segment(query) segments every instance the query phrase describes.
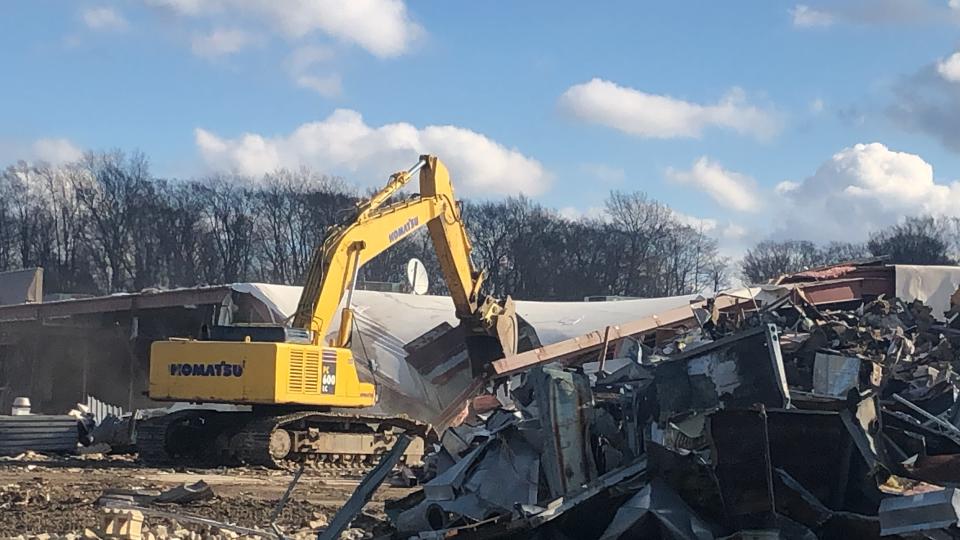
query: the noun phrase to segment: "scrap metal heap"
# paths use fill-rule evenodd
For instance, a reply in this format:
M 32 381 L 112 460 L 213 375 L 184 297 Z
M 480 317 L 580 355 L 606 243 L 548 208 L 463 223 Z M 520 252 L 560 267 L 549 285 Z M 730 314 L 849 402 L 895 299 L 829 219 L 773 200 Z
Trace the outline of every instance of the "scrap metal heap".
M 692 306 L 696 324 L 660 324 L 625 340 L 634 346 L 604 347 L 585 356 L 553 355 L 543 348 L 536 360 L 521 368 L 515 358 L 504 360 L 506 376 L 492 371 L 485 394 L 472 399 L 468 420 L 445 430 L 427 463 L 433 477 L 414 493 L 386 507 L 400 538 L 633 538 L 797 538 L 960 537 L 960 361 L 960 292 L 945 320 L 936 320 L 928 306 L 882 297 L 862 302 L 810 301 L 799 286 L 757 290 L 733 303 L 720 297 Z

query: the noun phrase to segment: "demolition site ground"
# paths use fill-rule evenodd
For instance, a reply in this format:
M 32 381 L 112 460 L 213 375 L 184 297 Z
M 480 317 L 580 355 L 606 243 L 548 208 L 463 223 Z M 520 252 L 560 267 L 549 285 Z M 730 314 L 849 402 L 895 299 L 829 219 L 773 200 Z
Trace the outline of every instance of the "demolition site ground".
M 214 498 L 181 505 L 166 505 L 169 512 L 184 515 L 196 516 L 253 528 L 263 527 L 271 521 L 271 515 L 291 480 L 291 472 L 252 468 L 212 469 L 161 469 L 141 467 L 132 457 L 114 456 L 79 458 L 50 458 L 36 456 L 16 461 L 0 461 L 0 538 L 45 534 L 53 535 L 82 534 L 85 528 L 95 527 L 102 512 L 95 502 L 107 490 L 164 490 L 203 479 L 214 491 Z M 315 529 L 326 524 L 356 488 L 357 480 L 325 478 L 304 474 L 276 523 L 288 533 Z M 412 490 L 384 485 L 352 526 L 374 534 L 384 525 L 383 500 L 406 496 Z M 169 520 L 147 518 L 149 524 L 163 523 L 169 527 Z

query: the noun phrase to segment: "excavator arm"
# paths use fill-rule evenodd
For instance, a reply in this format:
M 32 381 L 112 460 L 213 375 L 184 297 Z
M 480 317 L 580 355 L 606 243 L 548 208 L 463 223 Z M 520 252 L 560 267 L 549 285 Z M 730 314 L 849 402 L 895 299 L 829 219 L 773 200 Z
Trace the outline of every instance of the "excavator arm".
M 471 247 L 454 194 L 448 170 L 436 156 L 423 155 L 412 169 L 394 174 L 384 188 L 359 205 L 356 218 L 331 230 L 323 244 L 314 252 L 306 281 L 293 322 L 293 326 L 312 330 L 314 344 L 321 344 L 345 294 L 348 300 L 341 314 L 341 322 L 334 346 L 344 347 L 348 344 L 352 321 L 352 295 L 359 270 L 364 264 L 423 226 L 427 226 L 459 320 L 467 325 L 467 337 L 488 336 L 500 342 L 501 353 L 516 351 L 516 323 L 509 297 L 504 304 L 480 296 L 483 274 L 474 268 L 470 257 Z M 419 171 L 420 194 L 399 202 L 386 204 Z

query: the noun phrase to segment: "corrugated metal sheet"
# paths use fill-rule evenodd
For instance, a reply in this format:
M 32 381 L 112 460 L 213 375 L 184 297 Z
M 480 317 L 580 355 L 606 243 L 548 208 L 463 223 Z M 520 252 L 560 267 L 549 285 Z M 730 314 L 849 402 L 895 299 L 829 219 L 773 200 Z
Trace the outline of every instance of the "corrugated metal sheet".
M 78 440 L 77 418 L 65 415 L 50 416 L 46 415 L 27 415 L 25 416 L 0 416 L 0 455 L 16 455 L 30 450 L 47 453 L 70 453 L 76 451 Z
M 125 412 L 121 407 L 100 401 L 100 400 L 92 396 L 88 395 L 85 403 L 94 419 L 96 424 L 102 423 L 105 418 L 111 415 L 120 418 Z

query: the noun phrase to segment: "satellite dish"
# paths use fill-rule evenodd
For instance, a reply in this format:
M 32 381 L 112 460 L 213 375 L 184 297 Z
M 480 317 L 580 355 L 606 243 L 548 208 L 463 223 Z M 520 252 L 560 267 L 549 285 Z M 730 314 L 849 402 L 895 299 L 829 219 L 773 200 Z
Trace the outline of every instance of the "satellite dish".
M 426 293 L 429 285 L 428 278 L 425 267 L 421 261 L 413 257 L 408 263 L 406 270 L 409 285 L 413 294 L 422 295 Z

